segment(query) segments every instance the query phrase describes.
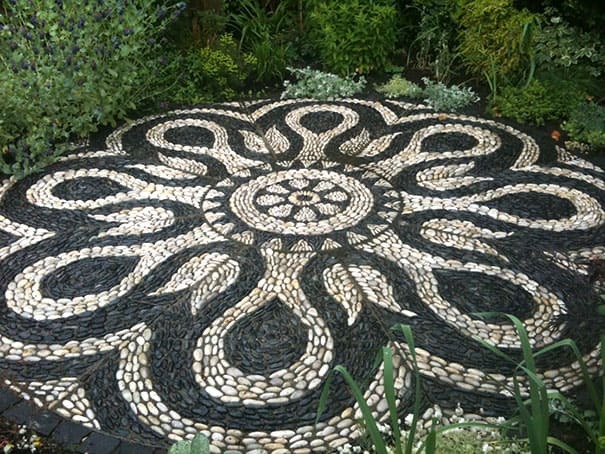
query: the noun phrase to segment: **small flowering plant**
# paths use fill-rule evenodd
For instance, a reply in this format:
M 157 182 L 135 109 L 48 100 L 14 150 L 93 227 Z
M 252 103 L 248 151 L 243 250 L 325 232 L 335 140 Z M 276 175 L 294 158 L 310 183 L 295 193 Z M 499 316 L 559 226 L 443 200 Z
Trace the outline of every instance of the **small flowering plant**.
M 134 0 L 126 2 L 118 0 L 79 1 L 75 0 L 12 0 L 5 2 L 0 19 L 0 95 L 4 105 L 0 112 L 0 172 L 22 174 L 36 169 L 47 163 L 62 151 L 64 142 L 76 137 L 82 137 L 95 130 L 98 124 L 110 123 L 125 116 L 127 110 L 133 108 L 144 99 L 153 96 L 157 90 L 153 85 L 157 69 L 162 67 L 159 40 L 166 25 L 187 6 L 184 2 L 167 6 L 160 1 Z

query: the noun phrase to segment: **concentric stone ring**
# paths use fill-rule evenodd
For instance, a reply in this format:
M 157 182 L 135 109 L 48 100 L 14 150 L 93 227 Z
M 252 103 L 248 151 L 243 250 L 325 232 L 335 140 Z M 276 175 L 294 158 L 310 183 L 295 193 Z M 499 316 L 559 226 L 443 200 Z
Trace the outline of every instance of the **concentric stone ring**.
M 510 393 L 517 378 L 524 393 L 527 387 L 514 365 L 504 363 L 483 345 L 487 341 L 518 361 L 522 357 L 519 337 L 507 317 L 479 315 L 488 312 L 513 314 L 525 323 L 531 345 L 538 350 L 567 337 L 575 340 L 592 375 L 600 366 L 598 339 L 604 322 L 596 310 L 603 284 L 598 266 L 605 258 L 605 172 L 549 141 L 542 143 L 508 125 L 484 119 L 431 111 L 422 105 L 350 99 L 331 102 L 288 100 L 206 106 L 144 118 L 119 128 L 98 143 L 20 181 L 8 179 L 0 184 L 0 377 L 11 390 L 85 428 L 153 448 L 203 432 L 210 438 L 213 452 L 314 452 L 331 450 L 360 438 L 358 405 L 339 374 L 330 385 L 328 407 L 314 427 L 321 393 L 334 366 L 344 365 L 361 387 L 377 420 L 389 420 L 381 367 L 372 367 L 383 346 L 393 349 L 396 400 L 402 418 L 413 409 L 413 365 L 407 343 L 393 325 L 408 324 L 413 331 L 426 408 L 439 405 L 447 415 L 460 403 L 469 414 L 508 415 L 514 406 Z M 567 392 L 583 384 L 577 361 L 568 351 L 554 351 L 538 357 L 538 372 L 549 388 Z

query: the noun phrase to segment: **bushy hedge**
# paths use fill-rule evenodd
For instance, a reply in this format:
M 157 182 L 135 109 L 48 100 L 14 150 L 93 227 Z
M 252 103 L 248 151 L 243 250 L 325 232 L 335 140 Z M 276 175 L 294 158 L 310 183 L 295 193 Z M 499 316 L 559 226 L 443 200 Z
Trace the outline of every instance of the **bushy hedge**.
M 325 69 L 340 75 L 349 75 L 355 73 L 366 74 L 376 70 L 383 70 L 389 62 L 394 49 L 396 39 L 395 30 L 395 24 L 397 12 L 393 1 L 371 2 L 364 0 L 339 0 L 338 2 L 320 3 L 311 11 L 309 28 L 311 39 Z

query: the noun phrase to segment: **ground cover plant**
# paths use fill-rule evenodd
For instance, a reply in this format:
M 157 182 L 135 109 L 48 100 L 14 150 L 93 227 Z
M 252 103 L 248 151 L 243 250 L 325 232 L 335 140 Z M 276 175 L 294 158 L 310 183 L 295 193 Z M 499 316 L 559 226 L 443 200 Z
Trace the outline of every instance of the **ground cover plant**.
M 296 80 L 292 82 L 288 80 L 284 81 L 284 90 L 281 95 L 282 98 L 310 98 L 327 100 L 346 97 L 350 97 L 361 92 L 366 84 L 365 78 L 361 75 L 356 82 L 352 77 L 341 77 L 337 75 L 307 68 L 300 69 L 294 68 L 288 68 L 291 74 L 295 76 Z

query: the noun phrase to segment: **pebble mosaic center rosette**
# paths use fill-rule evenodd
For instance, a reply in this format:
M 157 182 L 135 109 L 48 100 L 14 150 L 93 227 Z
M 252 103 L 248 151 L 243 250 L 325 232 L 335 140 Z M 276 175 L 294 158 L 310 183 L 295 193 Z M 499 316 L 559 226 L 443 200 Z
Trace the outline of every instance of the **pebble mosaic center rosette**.
M 4 384 L 64 417 L 100 431 L 149 445 L 160 445 L 202 432 L 210 436 L 213 450 L 303 452 L 333 449 L 358 438 L 359 407 L 338 375 L 330 388 L 327 410 L 313 428 L 321 392 L 334 365 L 343 364 L 360 384 L 378 420 L 388 420 L 381 368 L 372 368 L 383 345 L 393 348 L 397 402 L 404 417 L 413 405 L 413 370 L 408 347 L 392 325 L 411 325 L 427 405 L 452 410 L 458 402 L 470 413 L 507 414 L 512 410 L 511 391 L 516 370 L 481 345 L 484 340 L 520 360 L 520 343 L 512 324 L 505 316 L 481 317 L 484 312 L 513 313 L 525 323 L 533 348 L 545 347 L 563 338 L 574 338 L 593 375 L 599 368 L 598 334 L 603 324 L 596 311 L 602 287 L 593 265 L 605 259 L 604 171 L 552 144 L 541 149 L 533 138 L 509 126 L 485 119 L 434 112 L 422 106 L 389 101 L 350 100 L 326 103 L 288 100 L 210 106 L 144 118 L 110 133 L 103 146 L 71 156 L 22 181 L 5 180 L 0 186 L 0 373 Z M 539 374 L 550 388 L 568 392 L 583 383 L 578 366 L 570 352 L 556 351 L 538 357 Z

